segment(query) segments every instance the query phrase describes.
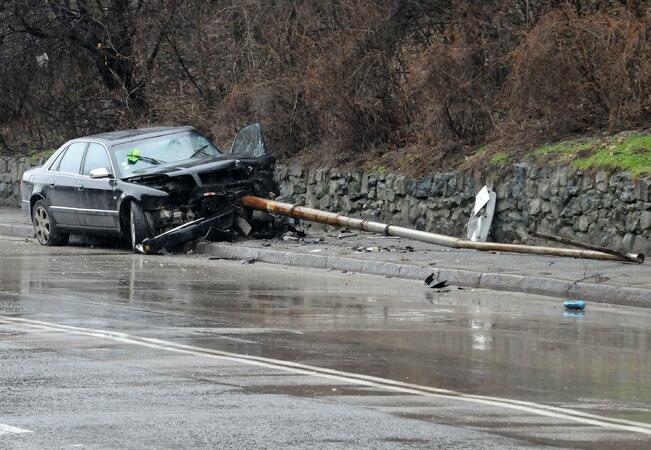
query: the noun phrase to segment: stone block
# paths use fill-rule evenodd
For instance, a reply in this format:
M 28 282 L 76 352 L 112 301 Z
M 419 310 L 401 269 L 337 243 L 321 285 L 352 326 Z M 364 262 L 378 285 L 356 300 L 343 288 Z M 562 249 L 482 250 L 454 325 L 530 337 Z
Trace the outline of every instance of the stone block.
M 361 192 L 361 185 L 359 181 L 351 181 L 347 186 L 347 192 L 350 197 L 350 198 L 354 200 L 362 197 L 363 195 Z
M 631 203 L 635 202 L 636 199 L 635 192 L 632 186 L 628 185 L 623 190 L 623 191 L 619 197 L 620 200 L 625 203 Z
M 413 190 L 411 194 L 413 197 L 422 199 L 429 198 L 432 186 L 432 181 L 430 177 L 425 177 L 414 183 Z
M 608 189 L 608 173 L 605 171 L 598 171 L 595 176 L 595 188 L 601 192 L 606 192 Z
M 638 228 L 640 224 L 641 214 L 639 211 L 631 211 L 626 215 L 625 226 L 625 230 L 628 232 L 635 232 Z
M 651 179 L 636 179 L 634 190 L 636 199 L 643 202 L 649 202 L 651 199 Z
M 646 230 L 651 229 L 651 211 L 645 211 L 641 213 L 640 218 L 640 229 L 642 230 Z
M 402 196 L 406 195 L 407 191 L 407 181 L 405 176 L 397 176 L 395 179 L 393 188 L 396 194 Z
M 368 194 L 369 190 L 369 175 L 366 173 L 364 173 L 361 180 L 360 191 L 363 194 Z
M 445 175 L 438 175 L 432 179 L 430 191 L 431 196 L 443 196 L 447 195 L 448 180 Z
M 319 199 L 319 209 L 327 210 L 330 208 L 331 204 L 331 200 L 330 196 L 326 195 L 322 195 L 324 196 Z
M 529 204 L 528 211 L 529 215 L 533 215 L 532 216 L 536 215 L 541 212 L 541 200 L 539 199 L 533 199 Z

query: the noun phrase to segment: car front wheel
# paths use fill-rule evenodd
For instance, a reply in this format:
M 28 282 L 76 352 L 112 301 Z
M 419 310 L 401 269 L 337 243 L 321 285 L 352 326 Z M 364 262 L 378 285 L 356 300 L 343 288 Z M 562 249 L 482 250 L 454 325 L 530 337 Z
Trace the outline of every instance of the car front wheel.
M 41 245 L 50 246 L 58 246 L 67 244 L 70 234 L 60 231 L 52 219 L 48 206 L 44 200 L 38 200 L 35 204 L 32 210 L 32 221 L 36 238 Z
M 150 229 L 142 207 L 138 202 L 131 202 L 129 219 L 130 239 L 133 252 L 139 252 L 136 246 L 142 243 L 143 240 L 151 236 Z

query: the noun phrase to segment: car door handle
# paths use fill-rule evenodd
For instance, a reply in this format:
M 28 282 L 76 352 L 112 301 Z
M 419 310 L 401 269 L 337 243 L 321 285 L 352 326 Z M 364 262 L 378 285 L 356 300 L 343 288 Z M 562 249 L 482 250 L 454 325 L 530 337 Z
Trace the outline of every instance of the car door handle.
M 84 189 L 84 185 L 81 183 L 77 183 L 77 189 L 78 191 L 82 191 Z

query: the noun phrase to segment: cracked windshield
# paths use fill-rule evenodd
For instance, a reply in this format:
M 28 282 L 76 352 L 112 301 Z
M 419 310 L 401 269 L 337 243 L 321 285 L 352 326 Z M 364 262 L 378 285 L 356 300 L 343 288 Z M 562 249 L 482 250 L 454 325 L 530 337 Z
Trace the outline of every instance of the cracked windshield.
M 154 165 L 160 165 L 182 161 L 218 156 L 222 153 L 218 148 L 202 135 L 195 131 L 191 131 L 183 133 L 149 138 L 114 146 L 114 153 L 119 165 L 120 172 L 124 175 L 137 175 L 141 171 Z

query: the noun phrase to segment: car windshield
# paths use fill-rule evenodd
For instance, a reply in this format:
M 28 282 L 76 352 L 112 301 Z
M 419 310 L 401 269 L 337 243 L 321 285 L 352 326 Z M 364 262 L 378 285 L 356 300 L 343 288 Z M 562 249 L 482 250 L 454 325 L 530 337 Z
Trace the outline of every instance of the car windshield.
M 113 151 L 122 176 L 136 175 L 143 170 L 154 166 L 183 161 L 216 157 L 223 154 L 218 148 L 198 132 L 193 130 L 184 132 L 138 140 L 114 146 Z

